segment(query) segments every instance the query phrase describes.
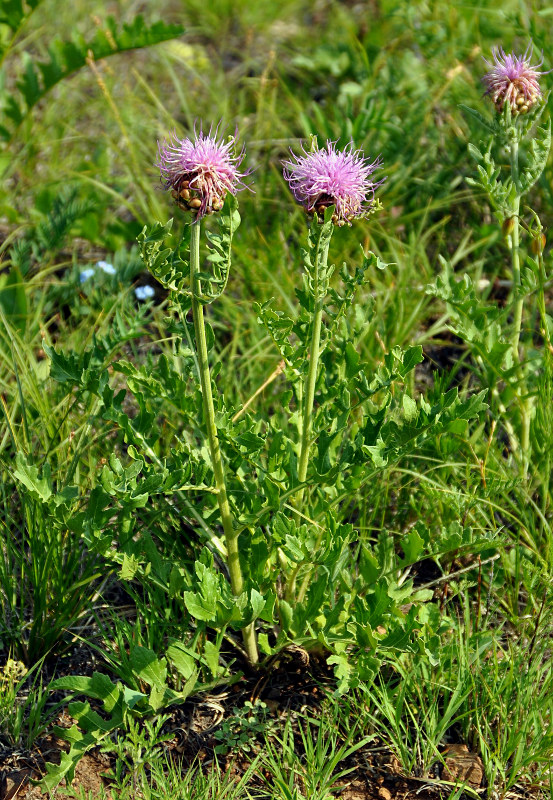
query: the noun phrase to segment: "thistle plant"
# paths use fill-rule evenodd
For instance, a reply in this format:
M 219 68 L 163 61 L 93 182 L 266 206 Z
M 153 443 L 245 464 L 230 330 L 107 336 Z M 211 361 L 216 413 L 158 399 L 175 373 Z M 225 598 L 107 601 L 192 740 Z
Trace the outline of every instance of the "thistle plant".
M 531 63 L 532 49 L 530 45 L 522 55 L 507 53 L 501 48 L 493 49 L 491 62 L 485 61 L 489 69 L 482 78 L 486 96 L 490 98 L 495 112 L 491 119 L 468 107 L 462 106 L 466 113 L 488 132 L 488 141 L 479 147 L 469 143 L 469 151 L 478 164 L 478 178 L 466 181 L 486 194 L 501 226 L 510 255 L 512 287 L 505 312 L 483 305 L 476 296 L 467 276 L 456 286 L 449 267 L 430 291 L 443 297 L 448 303 L 455 331 L 470 343 L 504 419 L 511 450 L 518 462 L 521 476 L 526 479 L 531 455 L 531 427 L 537 390 L 536 379 L 540 368 L 530 360 L 531 336 L 524 336 L 524 310 L 534 296 L 538 297 L 538 309 L 543 312 L 543 284 L 545 279 L 542 255 L 544 245 L 542 227 L 532 211 L 530 220 L 525 220 L 521 209 L 523 200 L 543 172 L 551 146 L 551 123 L 539 126 L 547 101 L 542 92 L 539 79 L 548 72 L 540 70 L 543 58 L 536 64 Z M 530 245 L 526 253 L 521 244 L 521 228 L 528 231 Z M 508 168 L 501 167 L 495 159 L 507 152 Z M 498 385 L 498 375 L 506 376 L 505 389 Z M 514 398 L 517 414 L 507 410 Z
M 313 408 L 321 349 L 321 330 L 325 301 L 328 294 L 333 267 L 328 265 L 328 253 L 334 226 L 351 225 L 354 219 L 367 216 L 375 210 L 376 204 L 374 199 L 375 189 L 385 181 L 372 181 L 373 172 L 382 165 L 379 158 L 371 162 L 350 144 L 342 151 L 336 149 L 335 143 L 328 141 L 323 149 L 314 148 L 309 152 L 303 149 L 303 155 L 292 154 L 292 159 L 284 162 L 284 175 L 297 202 L 303 206 L 312 219 L 310 238 L 314 245 L 315 258 L 307 266 L 307 285 L 313 301 L 309 355 L 309 365 L 304 387 L 298 472 L 299 485 L 305 484 L 311 447 Z M 293 572 L 287 588 L 287 599 L 292 600 L 295 591 L 296 568 Z M 304 599 L 308 583 L 307 577 L 303 583 L 298 596 L 299 602 Z
M 334 142 L 328 141 L 322 150 L 315 147 L 309 153 L 302 147 L 303 155 L 298 156 L 292 153 L 292 160 L 284 161 L 284 175 L 297 202 L 303 205 L 308 214 L 316 215 L 318 223 L 322 223 L 325 210 L 333 205 L 332 222 L 337 225 L 351 224 L 354 219 L 366 216 L 374 210 L 375 204 L 374 195 L 376 188 L 383 183 L 384 179 L 377 182 L 371 180 L 372 173 L 383 164 L 379 158 L 372 162 L 366 159 L 360 151 L 354 151 L 352 143 L 348 144 L 343 151 L 337 150 Z
M 157 164 L 165 183 L 179 207 L 192 213 L 194 217 L 190 227 L 190 247 L 189 251 L 190 279 L 189 295 L 191 304 L 197 352 L 197 363 L 201 387 L 204 419 L 213 469 L 218 502 L 225 539 L 227 562 L 233 594 L 238 597 L 244 592 L 244 584 L 238 548 L 238 533 L 235 529 L 227 494 L 225 477 L 216 424 L 203 309 L 204 300 L 201 289 L 200 250 L 200 222 L 203 217 L 221 210 L 227 193 L 235 195 L 238 190 L 246 187 L 243 182 L 244 174 L 239 172 L 239 167 L 244 157 L 244 150 L 238 155 L 232 154 L 236 141 L 233 136 L 225 143 L 211 130 L 206 136 L 202 131 L 195 134 L 194 140 L 174 138 L 159 145 Z M 244 641 L 251 663 L 257 663 L 258 657 L 253 624 L 246 627 L 243 632 Z
M 336 149 L 334 143 L 328 141 L 325 148 L 305 152 L 300 156 L 293 155 L 293 159 L 284 163 L 284 175 L 295 198 L 313 218 L 312 238 L 317 241 L 315 262 L 309 275 L 310 289 L 314 299 L 309 366 L 305 388 L 298 478 L 301 485 L 305 482 L 309 457 L 314 395 L 320 355 L 321 328 L 324 302 L 329 289 L 329 282 L 333 269 L 328 267 L 328 254 L 333 225 L 351 224 L 354 219 L 369 215 L 375 209 L 374 192 L 384 181 L 375 182 L 371 180 L 372 173 L 382 164 L 378 157 L 372 164 L 358 151 L 354 151 L 351 143 L 342 152 Z M 319 229 L 325 222 L 325 213 L 330 208 L 331 224 Z
M 166 188 L 170 190 L 175 201 L 180 208 L 195 213 L 195 223 L 205 216 L 221 210 L 227 193 L 235 195 L 239 189 L 245 188 L 243 181 L 245 174 L 238 171 L 245 154 L 244 148 L 237 156 L 233 153 L 236 143 L 236 136 L 231 136 L 225 144 L 216 130 L 211 129 L 206 136 L 202 131 L 194 134 L 194 140 L 187 138 L 179 139 L 175 136 L 159 144 L 157 164 Z
M 520 244 L 519 240 L 520 212 L 520 204 L 523 191 L 519 173 L 519 143 L 529 131 L 517 123 L 517 116 L 527 113 L 540 104 L 543 98 L 538 78 L 543 74 L 538 68 L 543 62 L 543 56 L 539 63 L 533 66 L 529 62 L 531 47 L 529 46 L 523 55 L 506 54 L 500 47 L 493 51 L 493 64 L 487 62 L 491 69 L 481 78 L 486 88 L 486 95 L 490 96 L 498 113 L 502 114 L 505 108 L 505 133 L 509 148 L 512 189 L 509 199 L 512 213 L 508 219 L 506 228 L 511 238 L 512 269 L 513 279 L 513 308 L 512 357 L 515 363 L 519 361 L 519 346 L 524 300 L 521 294 Z M 527 451 L 527 430 L 523 435 L 523 452 Z
M 493 63 L 483 79 L 487 94 L 491 97 L 499 117 L 499 140 L 508 144 L 510 161 L 510 183 L 505 184 L 506 196 L 496 198 L 506 204 L 501 210 L 504 215 L 504 226 L 510 241 L 513 287 L 511 297 L 512 321 L 511 356 L 513 365 L 521 365 L 521 356 L 519 349 L 526 292 L 521 281 L 520 227 L 521 219 L 520 210 L 522 198 L 541 175 L 551 146 L 551 124 L 549 119 L 547 128 L 541 129 L 535 135 L 533 126 L 545 108 L 539 78 L 545 73 L 539 69 L 543 62 L 543 57 L 535 66 L 530 63 L 532 48 L 530 44 L 523 55 L 506 54 L 502 49 L 494 49 L 493 54 Z M 522 397 L 520 403 L 521 428 L 520 443 L 522 476 L 526 478 L 530 454 L 530 432 L 533 398 Z M 521 175 L 519 163 L 519 145 L 528 138 L 530 142 L 527 166 Z M 535 112 L 527 120 L 523 117 L 531 112 Z M 522 385 L 523 377 L 519 370 Z
M 362 263 L 351 268 L 344 264 L 336 281 L 328 256 L 333 231 L 379 209 L 375 191 L 382 182 L 373 177 L 381 161 L 367 159 L 350 144 L 341 150 L 333 143 L 294 155 L 284 163 L 284 175 L 300 205 L 312 216 L 307 247 L 303 252 L 303 279 L 296 291 L 300 305 L 294 318 L 274 309 L 271 300 L 255 306 L 259 321 L 273 340 L 284 366 L 277 371 L 285 383 L 281 397 L 284 417 L 251 411 L 250 400 L 238 411 L 227 406 L 224 397 L 213 393 L 207 359 L 214 335 L 205 336 L 203 307 L 220 296 L 228 281 L 233 233 L 239 221 L 233 194 L 245 185 L 239 168 L 242 157 L 213 136 L 194 139 L 161 144 L 157 164 L 178 205 L 193 215 L 180 246 L 172 250 L 164 246 L 171 225 L 154 225 L 140 236 L 144 260 L 153 275 L 168 289 L 181 322 L 168 321 L 171 330 L 183 339 L 182 353 L 192 369 L 191 351 L 195 350 L 205 429 L 224 541 L 211 533 L 191 576 L 184 567 L 157 568 L 157 581 L 167 583 L 171 598 L 179 586 L 186 610 L 194 621 L 196 642 L 208 627 L 217 631 L 216 644 L 206 641 L 213 678 L 218 675 L 215 656 L 228 626 L 241 629 L 248 659 L 255 665 L 259 650 L 270 659 L 289 645 L 324 649 L 340 675 L 341 691 L 354 683 L 358 674 L 373 674 L 377 641 L 367 630 L 391 619 L 390 643 L 397 641 L 396 626 L 402 629 L 401 641 L 408 641 L 418 628 L 417 615 L 400 612 L 398 598 L 422 599 L 408 582 L 396 593 L 394 572 L 372 555 L 350 574 L 344 568 L 358 539 L 352 524 L 341 520 L 340 508 L 368 479 L 412 449 L 422 439 L 478 414 L 483 408 L 480 396 L 462 401 L 454 390 L 431 406 L 392 391 L 394 383 L 404 383 L 422 357 L 421 347 L 395 348 L 378 368 L 363 364 L 353 345 L 370 318 L 372 302 L 366 294 L 353 323 L 350 312 L 373 269 L 386 267 L 373 253 L 363 254 Z M 204 490 L 203 505 L 193 511 L 196 518 L 214 520 L 213 493 L 201 450 L 187 447 L 187 481 L 191 489 Z M 170 368 L 164 365 L 157 387 L 174 404 L 180 402 L 189 421 L 194 425 L 194 398 L 185 382 L 171 378 Z M 209 253 L 200 270 L 200 220 L 225 204 L 218 218 L 221 233 L 206 232 Z M 133 547 L 133 563 L 152 559 L 138 541 Z M 228 567 L 230 586 L 215 562 L 221 557 Z M 390 589 L 375 605 L 377 581 Z M 352 669 L 348 648 L 356 649 L 356 670 Z M 188 400 L 174 399 L 180 385 Z M 130 552 L 121 554 L 127 575 Z M 186 318 L 191 309 L 194 323 L 191 331 Z M 139 402 L 144 402 L 143 381 Z
M 253 307 L 279 354 L 278 384 L 274 384 L 279 412 L 266 413 L 259 388 L 238 410 L 215 387 L 210 365 L 215 339 L 203 310 L 224 292 L 230 274 L 233 237 L 240 220 L 235 194 L 245 187 L 246 173 L 240 171 L 244 152 L 236 152 L 236 136 L 225 142 L 212 130 L 183 139 L 171 138 L 159 145 L 157 163 L 165 186 L 190 220 L 171 247 L 172 222 L 147 226 L 139 237 L 144 264 L 169 293 L 167 331 L 172 337 L 172 351 L 140 365 L 122 359 L 113 363 L 113 370 L 123 374 L 140 413 L 130 417 L 121 403 L 125 392 L 114 392 L 105 365 L 111 347 L 94 343 L 91 351 L 67 357 L 49 348 L 52 376 L 81 393 L 97 396 L 101 416 L 119 428 L 127 445 L 123 459 L 112 453 L 82 509 L 71 521 L 89 548 L 115 567 L 123 580 L 147 584 L 171 619 L 176 639 L 163 640 L 164 656 L 141 645 L 134 656 L 138 673 L 156 663 L 158 675 L 144 713 L 184 699 L 199 679 L 208 682 L 226 677 L 221 649 L 225 641 L 240 649 L 234 632 L 241 631 L 246 661 L 255 666 L 261 655 L 268 667 L 285 652 L 307 664 L 310 650 L 324 654 L 335 669 L 340 693 L 373 678 L 386 651 L 413 650 L 426 623 L 419 615 L 419 602 L 432 600 L 432 590 L 417 590 L 404 571 L 421 558 L 478 545 L 469 528 L 410 531 L 399 539 L 402 556 L 396 556 L 396 538 L 385 530 L 374 540 L 354 528 L 359 510 L 352 503 L 393 464 L 415 452 L 426 438 L 465 430 L 469 420 L 484 411 L 483 394 L 461 398 L 455 388 L 427 400 L 407 395 L 413 371 L 422 358 L 422 346 L 391 349 L 376 364 L 364 360 L 356 348 L 372 319 L 374 301 L 368 289 L 382 263 L 374 254 L 362 252 L 359 263 L 335 271 L 328 257 L 334 231 L 376 212 L 379 159 L 371 161 L 350 144 L 341 150 L 333 141 L 289 157 L 283 171 L 294 195 L 311 218 L 306 250 L 302 250 L 303 276 L 298 275 L 297 306 L 291 316 L 273 308 L 272 299 Z M 159 506 L 172 538 L 180 537 L 180 519 L 187 520 L 187 542 L 171 541 L 171 555 L 159 548 L 156 521 L 143 525 L 136 510 Z M 168 452 L 160 455 L 155 422 L 166 406 L 179 411 L 179 429 Z M 219 233 L 205 224 L 206 253 L 201 250 L 203 221 L 213 213 Z M 182 688 L 169 692 L 168 668 L 185 682 Z M 78 753 L 73 747 L 63 768 L 70 769 Z M 132 685 L 135 670 L 125 670 L 124 680 Z M 82 681 L 74 686 L 97 689 Z

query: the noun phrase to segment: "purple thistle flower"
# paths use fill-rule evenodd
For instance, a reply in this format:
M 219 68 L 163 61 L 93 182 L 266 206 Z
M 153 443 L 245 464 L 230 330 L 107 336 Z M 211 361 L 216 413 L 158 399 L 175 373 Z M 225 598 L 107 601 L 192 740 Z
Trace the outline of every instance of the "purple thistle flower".
M 516 114 L 528 112 L 542 96 L 538 77 L 547 73 L 537 69 L 543 64 L 543 58 L 533 67 L 529 62 L 532 52 L 532 45 L 529 46 L 523 55 L 506 54 L 502 48 L 496 48 L 492 49 L 493 63 L 484 59 L 491 70 L 483 76 L 482 80 L 486 88 L 486 94 L 490 96 L 498 111 L 502 113 L 505 102 L 509 103 L 512 113 Z
M 298 156 L 292 153 L 294 160 L 284 161 L 284 175 L 297 202 L 303 205 L 308 213 L 317 213 L 319 219 L 329 205 L 335 205 L 334 223 L 338 225 L 350 224 L 354 218 L 363 216 L 370 212 L 374 205 L 374 192 L 384 181 L 375 182 L 370 179 L 372 173 L 383 164 L 379 157 L 373 162 L 368 161 L 360 150 L 354 150 L 352 141 L 342 151 L 335 149 L 335 143 L 329 140 L 324 148 L 307 153 L 302 145 L 303 155 Z
M 194 130 L 194 140 L 188 138 L 178 139 L 175 134 L 169 139 L 158 143 L 158 156 L 156 164 L 167 189 L 171 189 L 173 198 L 182 209 L 196 212 L 196 221 L 206 215 L 221 210 L 227 193 L 236 194 L 239 189 L 247 188 L 242 180 L 248 173 L 241 173 L 238 169 L 245 155 L 244 149 L 237 155 L 232 154 L 236 141 L 236 135 L 230 137 L 226 143 L 218 135 L 218 127 L 214 133 L 211 127 L 209 133 L 205 136 L 201 128 L 199 134 Z

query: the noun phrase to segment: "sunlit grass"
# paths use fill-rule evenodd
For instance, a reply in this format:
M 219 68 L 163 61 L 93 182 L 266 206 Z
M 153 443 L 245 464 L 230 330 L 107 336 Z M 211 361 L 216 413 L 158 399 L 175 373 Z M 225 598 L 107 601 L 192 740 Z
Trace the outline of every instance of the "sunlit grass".
M 547 6 L 515 2 L 463 4 L 386 2 L 354 5 L 287 0 L 280 3 L 170 1 L 156 8 L 157 15 L 188 29 L 181 39 L 100 61 L 57 86 L 20 127 L 2 153 L 0 316 L 0 474 L 0 664 L 15 656 L 32 669 L 84 637 L 107 649 L 112 670 L 119 649 L 136 640 L 162 655 L 169 638 L 178 635 L 182 605 L 166 606 L 164 593 L 134 581 L 125 595 L 126 609 L 97 609 L 103 595 L 120 581 L 74 533 L 71 518 L 82 509 L 77 501 L 63 528 L 54 529 L 44 505 L 26 495 L 14 477 L 16 451 L 39 469 L 49 463 L 55 488 L 76 485 L 82 498 L 93 488 L 111 451 L 124 458 L 128 444 L 104 415 L 99 398 L 66 394 L 51 378 L 43 344 L 78 355 L 102 337 L 110 337 L 103 368 L 120 358 L 152 369 L 162 353 L 181 370 L 175 336 L 166 329 L 167 299 L 159 286 L 153 304 L 140 304 L 133 292 L 136 282 L 153 283 L 131 248 L 144 224 L 179 215 L 162 191 L 154 161 L 158 140 L 172 131 L 188 135 L 199 120 L 218 123 L 245 142 L 255 191 L 239 196 L 243 223 L 235 239 L 233 269 L 225 295 L 206 313 L 216 335 L 217 386 L 236 413 L 255 394 L 250 411 L 270 414 L 273 427 L 288 425 L 279 401 L 278 354 L 258 321 L 252 304 L 274 297 L 276 307 L 294 315 L 306 224 L 303 211 L 293 204 L 281 173 L 281 160 L 310 135 L 346 143 L 350 138 L 371 157 L 382 154 L 387 180 L 380 193 L 384 208 L 379 217 L 335 232 L 335 264 L 360 262 L 359 241 L 390 266 L 373 272 L 350 329 L 355 347 L 375 370 L 394 347 L 421 344 L 427 357 L 408 386 L 411 395 L 432 398 L 452 387 L 471 393 L 480 390 L 486 373 L 465 344 L 450 334 L 445 305 L 427 292 L 446 256 L 457 274 L 469 274 L 490 302 L 504 302 L 510 257 L 490 207 L 464 181 L 475 172 L 466 145 L 482 136 L 458 105 L 481 105 L 483 60 L 497 43 L 523 50 L 531 39 L 549 67 Z M 444 649 L 437 665 L 426 653 L 404 656 L 389 652 L 386 669 L 347 701 L 343 728 L 364 713 L 368 731 L 393 750 L 406 774 L 424 776 L 452 738 L 467 743 L 483 760 L 489 796 L 503 796 L 519 781 L 548 783 L 540 771 L 551 757 L 551 685 L 545 666 L 551 633 L 553 546 L 551 526 L 549 376 L 536 376 L 540 413 L 533 429 L 535 458 L 523 483 L 508 457 L 505 418 L 497 409 L 459 434 L 424 441 L 417 454 L 387 467 L 375 482 L 368 473 L 351 497 L 329 492 L 328 503 L 358 530 L 360 547 L 389 534 L 398 549 L 391 567 L 402 582 L 411 577 L 432 587 L 443 618 Z M 263 746 L 262 764 L 290 797 L 332 796 L 332 776 L 321 762 L 330 757 L 321 723 L 304 722 L 295 737 L 314 758 L 299 758 L 289 728 Z M 44 0 L 5 59 L 6 85 L 11 88 L 24 66 L 24 53 L 44 59 L 53 33 L 66 38 L 73 29 L 88 37 L 109 13 L 105 2 L 75 3 L 70 16 Z M 237 786 L 219 773 L 180 772 L 157 760 L 144 784 L 145 797 L 281 797 L 260 785 L 248 788 L 249 772 Z M 193 501 L 182 495 L 136 511 L 137 531 L 150 530 L 160 551 L 191 564 L 197 552 L 189 537 L 198 520 Z M 401 540 L 418 524 L 436 538 L 451 522 L 472 529 L 487 542 L 476 552 L 433 554 L 423 570 L 399 566 Z M 27 699 L 19 716 L 1 711 L 0 742 L 32 742 L 42 729 Z M 161 459 L 184 435 L 178 404 L 158 409 L 156 455 Z M 530 196 L 546 228 L 552 224 L 551 162 Z M 79 272 L 104 257 L 117 263 L 117 278 L 80 283 Z M 134 2 L 116 8 L 116 16 L 128 22 L 139 8 Z M 30 692 L 43 709 L 42 684 L 30 680 Z M 121 373 L 109 374 L 116 389 L 125 386 Z M 202 520 L 205 542 L 216 525 Z M 331 742 L 337 753 L 348 737 Z M 176 543 L 175 529 L 187 534 Z

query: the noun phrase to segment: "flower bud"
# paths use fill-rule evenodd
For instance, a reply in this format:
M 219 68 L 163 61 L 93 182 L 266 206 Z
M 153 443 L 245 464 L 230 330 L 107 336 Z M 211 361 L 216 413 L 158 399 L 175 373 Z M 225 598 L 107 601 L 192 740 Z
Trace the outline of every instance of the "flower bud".
M 542 232 L 540 232 L 532 239 L 530 247 L 532 254 L 537 255 L 543 252 L 546 244 L 546 235 Z
M 516 217 L 512 216 L 505 219 L 502 224 L 502 232 L 505 237 L 511 235 L 514 229 L 515 223 L 515 218 Z

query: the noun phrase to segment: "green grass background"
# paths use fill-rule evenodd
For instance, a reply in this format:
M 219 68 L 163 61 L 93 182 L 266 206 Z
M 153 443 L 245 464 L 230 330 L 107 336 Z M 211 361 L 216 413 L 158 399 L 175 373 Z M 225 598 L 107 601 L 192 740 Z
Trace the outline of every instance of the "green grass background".
M 281 161 L 311 135 L 345 144 L 350 139 L 370 157 L 382 156 L 386 181 L 379 194 L 384 207 L 378 217 L 335 232 L 332 260 L 355 263 L 361 242 L 391 265 L 370 284 L 375 314 L 357 335 L 356 346 L 375 367 L 395 345 L 423 344 L 427 359 L 416 375 L 415 394 L 456 385 L 469 392 L 478 388 L 471 352 L 448 332 L 444 306 L 424 291 L 439 270 L 439 253 L 481 285 L 483 295 L 501 303 L 501 282 L 510 278 L 509 256 L 490 208 L 465 182 L 475 171 L 466 146 L 482 136 L 459 108 L 460 102 L 485 111 L 481 77 L 493 46 L 523 52 L 530 41 L 550 68 L 552 7 L 544 2 L 397 2 L 345 2 L 188 0 L 142 4 L 75 1 L 70 7 L 44 0 L 17 37 L 3 62 L 3 86 L 14 89 L 28 59 L 42 60 L 55 37 L 90 36 L 110 13 L 123 23 L 138 14 L 184 25 L 186 34 L 172 41 L 108 58 L 64 80 L 31 112 L 0 151 L 0 387 L 4 417 L 0 432 L 0 617 L 0 663 L 13 656 L 32 668 L 82 634 L 116 581 L 67 534 L 52 541 L 46 520 L 20 496 L 12 478 L 15 450 L 30 454 L 37 465 L 49 464 L 58 485 L 76 483 L 84 493 L 93 486 L 108 444 L 116 453 L 122 443 L 94 420 L 94 402 L 71 401 L 50 381 L 42 341 L 79 353 L 95 336 L 110 336 L 109 353 L 147 363 L 172 348 L 164 329 L 163 292 L 158 288 L 154 306 L 139 306 L 132 286 L 148 282 L 133 244 L 144 224 L 176 215 L 154 165 L 158 138 L 219 122 L 245 144 L 254 191 L 240 194 L 242 225 L 236 237 L 233 269 L 226 295 L 209 310 L 222 364 L 218 382 L 231 406 L 240 407 L 276 368 L 279 358 L 252 311 L 253 302 L 275 297 L 277 308 L 294 311 L 306 222 L 282 178 Z M 547 769 L 552 751 L 550 658 L 552 541 L 549 461 L 550 423 L 545 412 L 541 429 L 537 424 L 529 482 L 520 482 L 505 457 L 505 439 L 474 426 L 465 440 L 429 442 L 418 456 L 389 469 L 378 484 L 366 484 L 355 499 L 360 533 L 370 541 L 383 529 L 399 536 L 417 521 L 432 529 L 456 521 L 497 537 L 497 559 L 459 576 L 442 605 L 460 624 L 437 665 L 420 659 L 403 658 L 369 690 L 349 699 L 339 724 L 347 736 L 351 720 L 360 718 L 395 751 L 407 774 L 424 775 L 446 733 L 452 731 L 483 757 L 489 790 L 504 793 L 521 780 L 535 780 L 549 793 Z M 176 627 L 157 598 L 143 596 L 138 587 L 130 599 L 135 622 L 119 621 L 124 636 L 140 635 L 144 644 L 158 650 Z M 45 717 L 23 708 L 18 724 L 7 681 L 0 685 L 0 738 L 7 743 L 30 746 Z M 553 174 L 550 162 L 530 198 L 545 227 L 551 226 Z M 171 509 L 143 511 L 143 526 L 158 526 L 160 541 L 173 548 Z M 118 265 L 118 276 L 79 283 L 79 272 L 102 257 Z M 179 431 L 178 413 L 167 408 L 159 429 L 161 453 Z M 274 414 L 278 382 L 261 395 L 257 406 Z M 313 775 L 321 777 L 321 765 L 313 755 Z M 7 282 L 14 266 L 21 280 Z M 107 629 L 102 648 L 114 637 Z M 525 318 L 527 333 L 536 320 Z

